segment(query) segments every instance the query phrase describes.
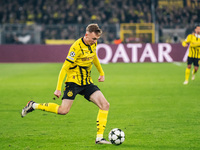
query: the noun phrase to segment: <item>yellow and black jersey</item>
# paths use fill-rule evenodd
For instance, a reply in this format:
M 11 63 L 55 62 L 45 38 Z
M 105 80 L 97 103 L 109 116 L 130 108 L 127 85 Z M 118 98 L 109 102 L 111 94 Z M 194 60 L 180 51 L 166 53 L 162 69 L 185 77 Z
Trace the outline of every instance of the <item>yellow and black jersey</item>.
M 190 44 L 189 48 L 189 52 L 188 57 L 195 58 L 200 58 L 200 39 L 198 35 L 193 34 L 189 34 L 186 39 L 182 42 L 182 44 L 185 48 L 186 44 Z
M 65 82 L 72 82 L 77 84 L 81 86 L 83 85 L 87 85 L 93 83 L 91 76 L 92 63 L 93 64 L 94 64 L 98 70 L 101 76 L 105 75 L 100 64 L 96 53 L 96 49 L 97 43 L 94 44 L 90 46 L 91 45 L 86 45 L 83 40 L 83 38 L 80 38 L 71 46 L 65 61 L 62 68 L 60 72 L 57 86 L 57 90 L 61 90 L 62 82 L 66 74 L 67 74 L 67 76 Z

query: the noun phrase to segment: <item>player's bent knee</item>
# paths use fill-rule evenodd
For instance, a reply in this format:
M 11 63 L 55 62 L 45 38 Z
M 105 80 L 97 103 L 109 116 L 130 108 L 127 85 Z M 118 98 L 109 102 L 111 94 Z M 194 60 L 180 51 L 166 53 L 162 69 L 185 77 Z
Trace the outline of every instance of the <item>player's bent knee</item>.
M 66 111 L 59 111 L 58 114 L 63 115 L 65 115 L 69 113 Z
M 109 110 L 110 104 L 107 102 L 103 104 L 102 108 L 99 109 L 105 110 Z
M 65 115 L 69 113 L 69 110 L 67 110 L 59 109 L 58 112 L 58 114 L 63 115 Z

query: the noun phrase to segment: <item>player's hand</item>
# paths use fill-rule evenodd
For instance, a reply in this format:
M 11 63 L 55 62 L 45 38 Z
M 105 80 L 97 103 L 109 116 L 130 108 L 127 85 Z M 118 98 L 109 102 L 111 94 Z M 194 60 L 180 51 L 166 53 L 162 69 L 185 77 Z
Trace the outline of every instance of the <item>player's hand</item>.
M 54 95 L 59 98 L 61 95 L 61 91 L 59 90 L 55 90 Z
M 189 45 L 190 44 L 186 44 L 185 47 L 188 47 Z
M 104 76 L 99 76 L 98 81 L 100 82 L 104 82 L 105 78 Z

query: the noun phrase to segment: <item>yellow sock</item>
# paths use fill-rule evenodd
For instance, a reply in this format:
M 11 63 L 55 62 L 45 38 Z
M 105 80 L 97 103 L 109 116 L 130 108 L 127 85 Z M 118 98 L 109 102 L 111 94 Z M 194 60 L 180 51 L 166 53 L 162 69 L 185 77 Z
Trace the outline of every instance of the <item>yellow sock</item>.
M 186 68 L 185 73 L 185 80 L 188 81 L 190 74 L 190 69 L 188 68 Z
M 54 103 L 40 103 L 42 104 L 37 104 L 35 105 L 35 109 L 37 109 L 45 111 L 52 112 L 57 114 L 58 112 L 59 105 Z
M 100 109 L 98 113 L 97 120 L 97 137 L 98 137 L 102 138 L 103 136 L 104 131 L 106 126 L 107 121 L 108 111 L 104 110 L 102 110 Z
M 196 69 L 193 69 L 192 74 L 193 76 L 197 71 L 194 70 Z

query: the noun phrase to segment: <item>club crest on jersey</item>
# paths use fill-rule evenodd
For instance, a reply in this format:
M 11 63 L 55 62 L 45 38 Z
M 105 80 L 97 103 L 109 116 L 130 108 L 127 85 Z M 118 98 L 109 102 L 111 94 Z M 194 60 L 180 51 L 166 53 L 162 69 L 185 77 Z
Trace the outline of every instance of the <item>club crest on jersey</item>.
M 70 97 L 74 96 L 73 95 L 73 92 L 69 90 L 70 91 L 66 94 Z

